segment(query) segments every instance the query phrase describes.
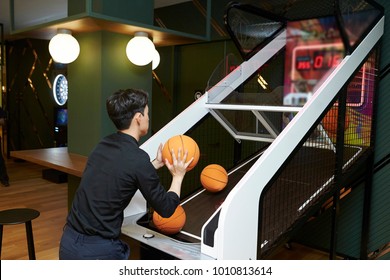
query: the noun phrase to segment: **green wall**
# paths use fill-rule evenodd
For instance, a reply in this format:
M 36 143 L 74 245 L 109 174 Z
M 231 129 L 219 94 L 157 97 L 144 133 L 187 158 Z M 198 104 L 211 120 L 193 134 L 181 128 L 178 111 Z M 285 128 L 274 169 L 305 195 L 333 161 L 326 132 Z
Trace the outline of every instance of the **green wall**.
M 80 57 L 73 63 L 68 66 L 69 100 L 68 98 L 69 121 L 69 127 L 68 131 L 69 139 L 68 143 L 69 149 L 72 152 L 84 155 L 88 155 L 99 140 L 106 135 L 115 131 L 115 128 L 107 116 L 105 106 L 105 101 L 108 96 L 119 89 L 134 87 L 144 89 L 151 93 L 151 85 L 152 81 L 151 72 L 151 67 L 138 67 L 130 63 L 125 54 L 125 50 L 129 37 L 124 35 L 102 31 L 77 36 L 81 50 Z
M 375 251 L 390 241 L 390 207 L 388 206 L 390 201 L 390 167 L 388 165 L 374 175 L 370 219 L 368 252 Z M 390 109 L 388 105 L 390 102 L 390 75 L 386 75 L 383 79 L 380 80 L 377 107 L 376 135 L 375 162 L 378 162 L 390 154 L 390 147 L 389 143 L 390 135 Z M 390 1 L 378 0 L 377 2 L 385 8 L 385 32 L 382 41 L 381 51 L 380 70 L 382 70 L 389 66 L 390 60 Z M 387 254 L 380 259 L 385 259 L 390 260 L 390 254 Z
M 79 14 L 87 14 L 95 16 L 128 20 L 140 23 L 151 25 L 153 24 L 153 14 L 154 0 L 115 0 L 114 5 L 112 0 L 68 0 L 68 15 L 71 16 Z
M 95 13 L 103 14 L 107 16 L 123 19 L 129 20 L 140 23 L 148 24 L 153 25 L 153 16 L 154 0 L 130 0 L 132 1 L 124 0 L 115 0 L 115 5 L 112 0 L 92 0 L 92 11 Z

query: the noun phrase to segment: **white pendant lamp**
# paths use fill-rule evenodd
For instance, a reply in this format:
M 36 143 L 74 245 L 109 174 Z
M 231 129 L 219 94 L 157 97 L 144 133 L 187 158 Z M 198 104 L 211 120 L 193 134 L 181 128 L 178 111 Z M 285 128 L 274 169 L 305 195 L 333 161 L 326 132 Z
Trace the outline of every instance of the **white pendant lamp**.
M 155 49 L 153 56 L 152 63 L 152 70 L 155 70 L 158 66 L 160 62 L 160 57 L 159 52 Z
M 155 47 L 152 41 L 148 38 L 148 34 L 145 32 L 136 32 L 134 36 L 128 43 L 126 49 L 126 54 L 129 60 L 134 64 L 140 66 L 144 66 L 152 62 L 155 51 Z
M 77 40 L 71 35 L 71 31 L 66 29 L 59 29 L 56 35 L 50 40 L 49 45 L 49 51 L 54 61 L 58 63 L 67 64 L 72 62 L 76 60 L 79 55 L 80 51 L 80 46 Z

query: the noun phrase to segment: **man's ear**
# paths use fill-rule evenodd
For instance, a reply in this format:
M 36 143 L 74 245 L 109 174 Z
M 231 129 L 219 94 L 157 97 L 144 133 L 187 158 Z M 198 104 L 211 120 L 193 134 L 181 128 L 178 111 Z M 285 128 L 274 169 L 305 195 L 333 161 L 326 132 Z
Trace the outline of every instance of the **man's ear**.
M 142 114 L 138 112 L 137 112 L 134 117 L 138 124 L 141 122 L 141 116 Z

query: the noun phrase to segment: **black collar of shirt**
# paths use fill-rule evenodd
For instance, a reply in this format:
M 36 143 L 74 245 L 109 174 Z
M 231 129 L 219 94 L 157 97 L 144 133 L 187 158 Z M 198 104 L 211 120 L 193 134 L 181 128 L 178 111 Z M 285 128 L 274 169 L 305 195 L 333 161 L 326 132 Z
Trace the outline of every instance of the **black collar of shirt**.
M 136 144 L 138 147 L 139 145 L 139 144 L 137 140 L 132 136 L 128 134 L 124 133 L 120 131 L 117 131 L 117 137 L 118 135 L 119 139 L 122 139 L 128 141 L 129 141 Z

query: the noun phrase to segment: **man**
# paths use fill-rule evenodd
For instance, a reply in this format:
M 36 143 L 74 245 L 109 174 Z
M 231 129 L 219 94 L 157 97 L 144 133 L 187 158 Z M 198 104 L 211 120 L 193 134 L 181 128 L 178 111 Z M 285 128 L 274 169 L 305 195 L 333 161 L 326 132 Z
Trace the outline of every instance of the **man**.
M 147 134 L 149 128 L 148 103 L 148 96 L 145 91 L 133 89 L 115 91 L 106 101 L 106 107 L 108 114 L 118 131 L 102 139 L 95 148 L 90 155 L 79 186 L 74 198 L 60 244 L 59 259 L 128 259 L 130 252 L 128 245 L 119 239 L 123 218 L 123 212 L 131 200 L 136 191 L 139 190 L 152 207 L 163 217 L 170 217 L 178 205 L 180 200 L 181 185 L 188 166 L 193 159 L 187 161 L 187 152 L 179 150 L 177 159 L 172 150 L 173 164 L 162 160 L 162 145 L 159 146 L 156 159 L 152 162 L 146 152 L 139 148 L 139 141 L 141 137 Z M 170 188 L 167 192 L 161 184 L 156 170 L 166 165 L 173 177 Z

